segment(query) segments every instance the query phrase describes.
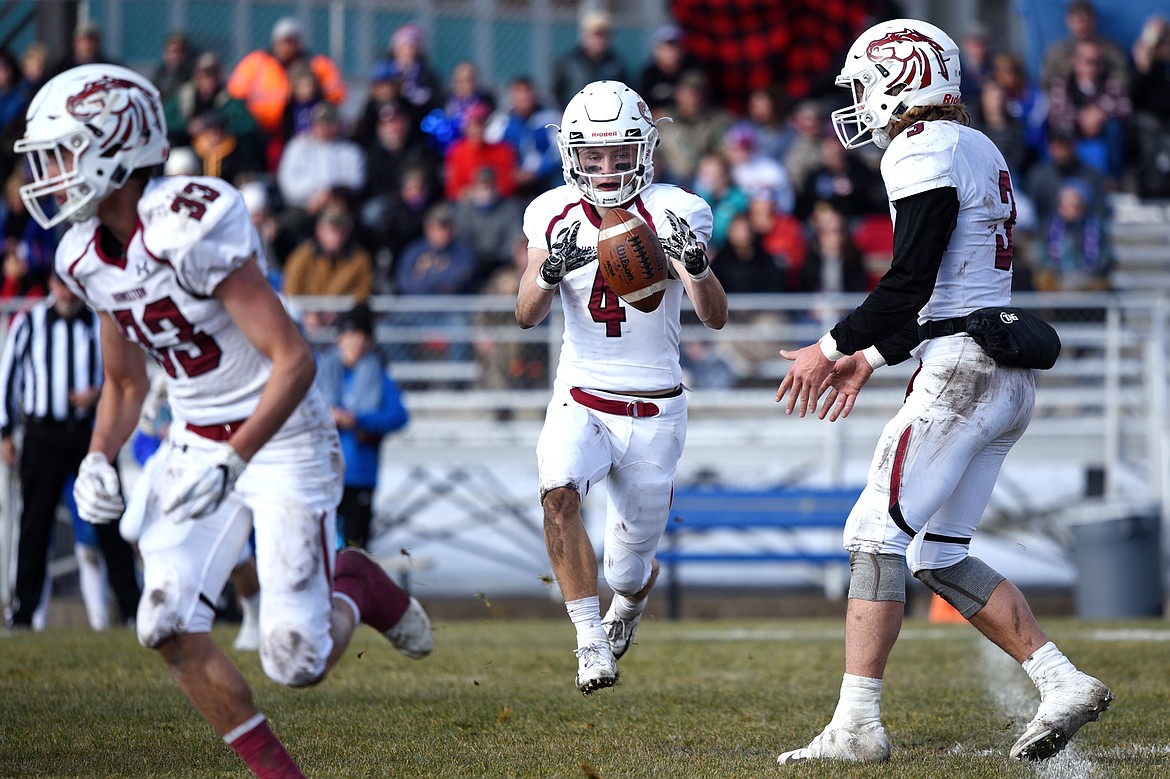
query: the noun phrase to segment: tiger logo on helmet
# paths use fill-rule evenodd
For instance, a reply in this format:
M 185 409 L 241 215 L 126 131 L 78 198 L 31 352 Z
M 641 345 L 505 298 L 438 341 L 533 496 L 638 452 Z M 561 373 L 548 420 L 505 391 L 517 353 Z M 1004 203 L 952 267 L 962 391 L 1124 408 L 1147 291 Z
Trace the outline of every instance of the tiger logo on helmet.
M 169 145 L 160 94 L 150 81 L 126 67 L 104 64 L 78 66 L 53 77 L 38 92 L 28 107 L 25 136 L 15 143 L 14 151 L 26 155 L 33 181 L 20 188 L 21 197 L 33 218 L 46 229 L 65 221 L 80 222 L 93 217 L 101 200 L 114 190 L 123 186 L 133 171 L 163 164 L 169 155 Z
M 895 89 L 900 85 L 915 85 L 919 88 L 930 87 L 932 80 L 932 69 L 930 59 L 932 52 L 944 79 L 948 77 L 948 70 L 943 47 L 933 39 L 919 31 L 907 27 L 899 31 L 890 33 L 868 44 L 867 49 L 867 57 L 873 62 L 887 64 L 891 61 L 899 63 L 902 69 L 890 78 Z
M 132 100 L 129 94 L 140 87 L 131 81 L 108 76 L 104 76 L 96 81 L 86 84 L 82 91 L 69 97 L 66 102 L 66 109 L 71 116 L 84 123 L 96 121 L 100 123 L 103 117 L 112 117 L 117 122 L 110 139 L 103 146 L 107 155 L 114 147 L 127 148 L 135 144 L 144 145 L 150 141 L 151 126 L 160 127 L 164 121 L 157 112 L 158 107 L 152 101 Z M 141 127 L 146 132 L 138 132 Z
M 849 49 L 844 66 L 835 81 L 836 85 L 851 90 L 852 104 L 831 113 L 834 129 L 845 148 L 852 149 L 872 142 L 884 149 L 890 141 L 887 126 L 911 107 L 956 104 L 961 101 L 959 47 L 944 31 L 928 23 L 907 18 L 878 23 L 862 34 Z

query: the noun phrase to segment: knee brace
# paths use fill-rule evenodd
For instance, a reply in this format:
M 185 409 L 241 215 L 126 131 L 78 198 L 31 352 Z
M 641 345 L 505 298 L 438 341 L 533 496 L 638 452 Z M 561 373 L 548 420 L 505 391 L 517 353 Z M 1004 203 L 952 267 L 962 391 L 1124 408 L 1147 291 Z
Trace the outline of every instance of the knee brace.
M 964 618 L 969 619 L 985 606 L 996 588 L 1006 578 L 977 558 L 969 556 L 953 566 L 933 570 L 927 569 L 918 570 L 914 575 L 932 591 L 956 608 Z
M 850 556 L 850 570 L 851 574 L 848 597 L 852 599 L 871 601 L 895 601 L 904 603 L 906 599 L 905 578 L 905 563 L 900 555 L 851 551 Z
M 314 646 L 303 629 L 294 623 L 284 623 L 270 629 L 263 629 L 260 652 L 262 667 L 266 675 L 274 681 L 292 687 L 305 687 L 316 683 L 323 677 L 326 667 L 327 653 Z
M 144 571 L 143 595 L 139 602 L 136 617 L 136 629 L 139 642 L 145 647 L 155 649 L 170 639 L 189 633 L 210 632 L 214 617 L 214 604 L 191 588 L 182 586 L 180 570 L 168 560 L 151 557 Z
M 605 550 L 603 565 L 603 574 L 606 582 L 614 592 L 628 596 L 635 594 L 644 588 L 652 574 L 652 567 L 654 556 L 653 550 L 643 554 L 639 554 L 627 549 L 616 548 Z

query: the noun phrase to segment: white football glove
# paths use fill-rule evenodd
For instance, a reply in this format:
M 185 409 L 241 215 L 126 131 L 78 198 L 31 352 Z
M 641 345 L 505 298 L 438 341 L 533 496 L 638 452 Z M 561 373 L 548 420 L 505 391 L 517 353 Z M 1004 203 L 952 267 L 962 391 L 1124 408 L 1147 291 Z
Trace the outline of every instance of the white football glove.
M 171 489 L 163 506 L 163 511 L 168 514 L 177 512 L 173 519 L 176 523 L 200 519 L 216 510 L 231 491 L 247 464 L 229 444 L 224 444 L 207 456 L 200 466 L 191 468 Z
M 689 275 L 696 280 L 701 280 L 709 276 L 710 269 L 705 250 L 698 242 L 697 238 L 686 219 L 678 216 L 673 211 L 666 209 L 665 214 L 672 228 L 672 233 L 661 241 L 666 254 L 674 260 L 681 262 Z
M 90 452 L 81 463 L 74 484 L 74 497 L 79 515 L 85 520 L 94 524 L 106 524 L 118 520 L 126 509 L 117 472 L 107 459 L 106 455 L 100 452 Z

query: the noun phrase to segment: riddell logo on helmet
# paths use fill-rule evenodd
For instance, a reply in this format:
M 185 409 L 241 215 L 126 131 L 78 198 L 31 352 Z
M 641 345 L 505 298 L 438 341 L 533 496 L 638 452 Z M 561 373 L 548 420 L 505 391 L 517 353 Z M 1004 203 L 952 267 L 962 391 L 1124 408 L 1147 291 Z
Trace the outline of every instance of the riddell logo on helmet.
M 945 105 L 957 104 L 961 102 L 961 97 L 954 94 L 949 93 L 943 96 L 942 104 Z
M 605 132 L 595 132 L 591 134 L 591 137 L 596 138 L 619 137 L 619 133 L 615 131 L 609 131 Z
M 892 84 L 903 84 L 915 89 L 924 89 L 932 84 L 932 69 L 922 44 L 929 48 L 937 60 L 939 71 L 944 79 L 950 78 L 946 62 L 942 55 L 943 47 L 931 38 L 914 29 L 906 28 L 900 31 L 890 33 L 869 44 L 866 50 L 866 55 L 872 62 L 882 63 L 888 67 L 891 61 L 899 63 L 902 70 L 891 79 Z

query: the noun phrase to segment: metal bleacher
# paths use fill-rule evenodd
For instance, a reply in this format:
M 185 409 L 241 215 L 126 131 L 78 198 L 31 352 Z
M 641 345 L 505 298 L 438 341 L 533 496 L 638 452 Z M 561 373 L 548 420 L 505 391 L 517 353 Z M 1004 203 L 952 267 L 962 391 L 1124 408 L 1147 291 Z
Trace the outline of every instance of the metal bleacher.
M 1113 200 L 1110 240 L 1114 253 L 1113 287 L 1118 290 L 1165 291 L 1170 290 L 1170 200 L 1140 200 L 1130 195 L 1114 195 Z

